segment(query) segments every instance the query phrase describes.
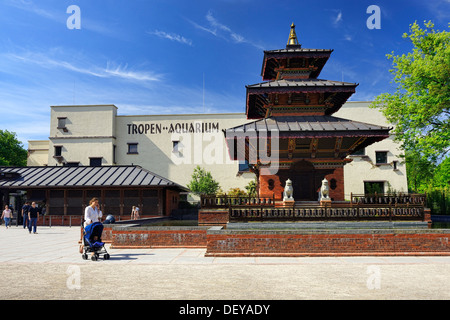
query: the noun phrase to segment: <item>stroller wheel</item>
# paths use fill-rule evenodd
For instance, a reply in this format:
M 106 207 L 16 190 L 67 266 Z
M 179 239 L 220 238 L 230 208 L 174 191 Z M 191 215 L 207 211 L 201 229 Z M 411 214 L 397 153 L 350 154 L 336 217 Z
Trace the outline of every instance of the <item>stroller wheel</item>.
M 87 254 L 86 253 L 82 254 L 82 256 L 83 260 L 87 260 L 88 258 Z
M 105 255 L 104 253 L 104 260 L 109 260 L 110 256 L 107 252 Z
M 97 261 L 98 259 L 98 257 L 95 253 L 93 256 L 92 254 L 91 260 L 93 261 Z

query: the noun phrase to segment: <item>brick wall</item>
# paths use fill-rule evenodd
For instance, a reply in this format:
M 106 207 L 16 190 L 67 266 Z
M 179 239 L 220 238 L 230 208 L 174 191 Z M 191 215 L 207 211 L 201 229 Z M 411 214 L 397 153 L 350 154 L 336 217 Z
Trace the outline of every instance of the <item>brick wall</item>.
M 117 249 L 132 248 L 179 247 L 189 247 L 193 248 L 204 247 L 206 246 L 206 232 L 207 228 L 155 228 L 150 229 L 136 228 L 124 230 L 112 230 L 112 235 L 111 248 Z
M 449 241 L 450 233 L 408 233 L 400 234 L 396 233 L 336 234 L 266 234 L 261 232 L 257 233 L 225 234 L 208 234 L 207 251 L 205 256 L 330 256 L 363 255 L 450 255 L 450 248 Z
M 262 197 L 273 197 L 275 194 L 275 199 L 278 200 L 282 200 L 282 196 L 284 189 L 284 185 L 285 181 L 281 182 L 279 176 L 275 175 L 260 175 L 259 178 L 259 196 Z M 271 191 L 269 188 L 269 181 L 272 180 L 273 182 L 273 188 Z
M 229 210 L 227 209 L 200 209 L 198 215 L 198 225 L 201 226 L 226 226 L 229 220 Z
M 338 168 L 334 169 L 334 172 L 325 176 L 329 183 L 330 186 L 330 181 L 333 179 L 337 180 L 336 181 L 336 185 L 335 189 L 330 188 L 330 198 L 331 198 L 335 201 L 344 201 L 345 199 L 344 186 L 344 176 L 343 167 Z

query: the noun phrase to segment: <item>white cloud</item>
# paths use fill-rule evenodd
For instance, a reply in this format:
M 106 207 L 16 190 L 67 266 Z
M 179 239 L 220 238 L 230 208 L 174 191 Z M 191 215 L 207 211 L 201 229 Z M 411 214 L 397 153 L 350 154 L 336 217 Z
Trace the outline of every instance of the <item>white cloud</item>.
M 187 19 L 192 25 L 198 29 L 209 33 L 217 37 L 236 43 L 246 43 L 251 45 L 259 49 L 265 49 L 261 46 L 247 39 L 242 35 L 234 31 L 228 26 L 218 21 L 209 10 L 205 17 L 209 25 L 204 26 L 197 23 L 188 19 Z
M 129 70 L 128 65 L 122 66 L 120 65 L 116 66 L 108 60 L 106 68 L 102 68 L 94 65 L 78 65 L 73 62 L 68 62 L 64 60 L 58 60 L 41 53 L 26 52 L 22 54 L 14 54 L 9 53 L 4 55 L 4 57 L 13 60 L 36 65 L 48 69 L 57 68 L 61 68 L 66 70 L 99 78 L 114 78 L 114 77 L 128 80 L 148 82 L 149 81 L 160 81 L 162 76 L 148 71 L 139 71 Z
M 124 78 L 124 79 L 140 81 L 160 81 L 161 79 L 161 75 L 154 74 L 150 72 L 140 71 L 136 71 L 128 70 L 128 66 L 126 65 L 123 67 L 120 65 L 116 67 L 111 67 L 112 63 L 108 62 L 107 67 L 104 71 L 105 74 L 110 76 Z
M 163 31 L 155 30 L 156 31 L 148 32 L 146 33 L 157 36 L 161 38 L 167 39 L 173 41 L 175 41 L 184 44 L 188 44 L 186 45 L 192 46 L 192 40 L 186 38 L 178 34 L 172 33 L 168 33 Z
M 342 15 L 342 11 L 339 10 L 337 13 L 337 15 L 335 18 L 334 17 L 333 24 L 336 28 L 342 20 L 343 21 Z
M 45 18 L 57 21 L 58 20 L 64 21 L 58 18 L 54 13 L 48 10 L 43 9 L 37 6 L 30 0 L 5 0 L 5 4 L 16 8 L 22 10 L 26 11 L 31 12 Z

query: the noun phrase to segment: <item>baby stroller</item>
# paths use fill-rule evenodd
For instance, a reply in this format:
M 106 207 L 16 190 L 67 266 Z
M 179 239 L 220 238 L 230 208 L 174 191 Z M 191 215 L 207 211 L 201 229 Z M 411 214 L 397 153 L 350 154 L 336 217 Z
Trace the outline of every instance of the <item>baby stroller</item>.
M 84 244 L 83 248 L 84 254 L 83 252 L 82 257 L 85 261 L 89 258 L 87 253 L 92 252 L 94 253 L 90 259 L 94 261 L 98 260 L 99 256 L 103 253 L 103 259 L 108 260 L 110 257 L 104 245 L 104 242 L 101 242 L 101 237 L 103 230 L 103 224 L 99 222 L 94 222 L 84 227 L 83 234 L 83 244 Z

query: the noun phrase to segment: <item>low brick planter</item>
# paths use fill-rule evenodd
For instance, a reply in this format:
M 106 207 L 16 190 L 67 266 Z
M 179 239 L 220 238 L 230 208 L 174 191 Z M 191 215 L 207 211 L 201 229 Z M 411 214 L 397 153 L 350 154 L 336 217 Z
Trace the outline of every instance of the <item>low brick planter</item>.
M 111 232 L 112 239 L 111 242 L 111 248 L 117 249 L 132 248 L 176 248 L 180 247 L 193 248 L 206 248 L 206 234 L 208 227 L 188 227 L 112 227 Z
M 379 255 L 450 255 L 450 229 L 432 230 L 428 229 L 398 230 L 369 230 L 242 230 L 209 230 L 207 236 L 207 249 L 206 256 L 351 256 L 364 255 L 368 256 Z

